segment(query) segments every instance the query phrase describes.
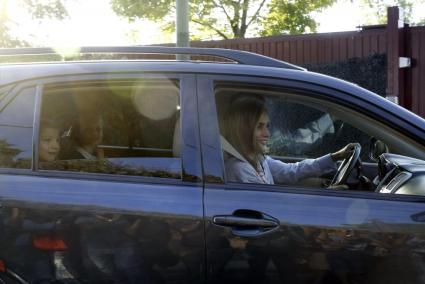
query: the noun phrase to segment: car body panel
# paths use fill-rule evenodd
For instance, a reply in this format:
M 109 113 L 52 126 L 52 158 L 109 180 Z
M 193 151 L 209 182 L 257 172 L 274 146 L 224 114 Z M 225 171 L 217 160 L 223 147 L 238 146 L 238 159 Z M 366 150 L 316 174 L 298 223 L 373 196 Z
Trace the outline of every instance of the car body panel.
M 425 211 L 425 200 L 422 196 L 415 198 L 404 196 L 384 196 L 378 193 L 349 192 L 345 190 L 315 189 L 309 187 L 221 183 L 216 181 L 225 180 L 219 130 L 213 90 L 216 82 L 279 87 L 292 90 L 301 89 L 315 91 L 320 98 L 329 101 L 334 101 L 363 113 L 377 114 L 377 109 L 373 102 L 366 102 L 348 93 L 343 97 L 341 93 L 330 87 L 326 88 L 307 82 L 294 84 L 292 80 L 267 80 L 249 77 L 214 75 L 198 75 L 198 103 L 204 107 L 200 118 L 204 172 L 217 174 L 215 179 L 206 179 L 204 202 L 205 209 L 208 279 L 212 283 L 340 283 L 348 282 L 371 283 L 384 283 L 390 279 L 400 279 L 401 283 L 407 279 L 414 284 L 422 282 L 423 258 L 423 251 L 421 247 L 425 240 L 425 224 L 411 219 L 415 215 Z M 404 128 L 404 134 L 417 129 L 405 125 L 395 114 L 388 112 L 384 123 L 392 122 L 394 128 Z M 263 228 L 248 224 L 255 221 L 274 222 L 278 225 Z M 377 164 L 368 164 L 368 171 L 377 172 Z M 223 224 L 222 219 L 229 219 L 229 225 Z M 382 270 L 392 269 L 383 276 Z M 425 140 L 419 140 L 418 144 L 425 145 Z M 214 153 L 204 154 L 205 149 Z M 405 265 L 410 267 L 405 271 Z
M 266 185 L 262 188 L 246 185 L 223 187 L 216 186 L 207 186 L 205 193 L 205 205 L 208 271 L 212 274 L 207 276 L 214 282 L 227 282 L 231 281 L 257 283 L 264 281 L 271 283 L 289 282 L 294 283 L 339 283 L 344 280 L 365 283 L 384 283 L 389 280 L 399 284 L 407 280 L 411 283 L 422 283 L 422 277 L 425 235 L 424 223 L 412 221 L 412 216 L 425 211 L 425 204 L 421 202 L 408 202 L 350 197 L 313 195 L 295 188 L 287 187 L 275 188 L 272 192 Z M 242 210 L 262 213 L 279 221 L 279 226 L 268 232 L 260 232 L 253 228 L 249 229 L 233 227 L 225 227 L 214 224 L 214 217 L 222 215 L 231 216 Z

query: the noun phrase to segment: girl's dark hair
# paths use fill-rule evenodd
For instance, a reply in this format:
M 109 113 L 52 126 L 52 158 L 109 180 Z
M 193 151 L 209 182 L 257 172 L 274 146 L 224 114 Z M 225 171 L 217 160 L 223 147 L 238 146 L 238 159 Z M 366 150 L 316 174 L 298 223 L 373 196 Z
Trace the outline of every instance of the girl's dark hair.
M 46 128 L 51 128 L 60 130 L 61 126 L 60 123 L 55 120 L 51 119 L 42 118 L 40 121 L 40 125 L 39 129 L 40 131 Z
M 256 142 L 254 138 L 254 131 L 257 123 L 263 113 L 267 111 L 264 97 L 257 95 L 239 95 L 233 100 L 222 118 L 220 123 L 221 133 L 236 150 L 255 168 L 257 167 L 258 156 L 262 154 L 261 150 L 257 148 Z M 253 153 L 255 157 L 251 157 Z

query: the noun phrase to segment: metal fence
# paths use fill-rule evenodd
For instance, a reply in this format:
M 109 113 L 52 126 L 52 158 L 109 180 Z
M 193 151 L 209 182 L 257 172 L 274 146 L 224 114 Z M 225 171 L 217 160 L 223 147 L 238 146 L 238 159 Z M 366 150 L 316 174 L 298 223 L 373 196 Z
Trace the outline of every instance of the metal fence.
M 280 36 L 260 38 L 226 40 L 220 41 L 214 41 L 192 42 L 191 45 L 195 47 L 212 47 L 233 49 L 250 51 L 283 60 L 294 64 L 301 65 L 315 63 L 326 63 L 339 61 L 354 57 L 366 57 L 376 53 L 386 53 L 386 38 L 381 29 L 372 29 L 360 31 L 316 34 L 288 36 Z

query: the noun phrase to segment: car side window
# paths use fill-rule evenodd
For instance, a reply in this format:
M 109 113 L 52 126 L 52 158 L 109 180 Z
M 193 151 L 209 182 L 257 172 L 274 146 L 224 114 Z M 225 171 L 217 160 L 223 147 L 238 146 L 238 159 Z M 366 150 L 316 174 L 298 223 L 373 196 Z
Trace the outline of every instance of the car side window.
M 348 180 L 346 185 L 352 189 L 363 190 L 370 190 L 378 171 L 377 164 L 370 156 L 371 145 L 377 141 L 382 142 L 388 152 L 409 156 L 412 152 L 406 137 L 370 117 L 364 115 L 337 103 L 319 98 L 313 94 L 296 90 L 292 91 L 273 87 L 257 86 L 229 83 L 217 83 L 215 87 L 216 101 L 224 163 L 227 182 L 278 184 L 287 184 L 320 188 L 329 186 L 338 166 L 328 154 L 336 152 L 351 142 L 361 144 L 362 179 L 352 178 Z M 317 159 L 305 163 L 297 169 L 287 164 L 305 160 L 306 159 Z M 280 162 L 285 162 L 286 166 L 281 166 Z M 254 115 L 246 115 L 247 111 Z
M 179 84 L 178 80 L 162 79 L 139 79 L 137 80 L 118 80 L 79 82 L 47 85 L 43 94 L 39 133 L 38 160 L 39 169 L 46 170 L 71 171 L 110 174 L 160 177 L 181 179 L 180 137 L 179 132 L 180 115 Z
M 33 125 L 34 116 L 35 94 L 35 87 L 28 87 L 14 94 L 5 95 L 0 102 L 0 167 L 5 168 L 19 168 L 30 169 L 31 167 L 32 155 L 32 147 Z
M 284 97 L 276 97 L 267 99 L 267 106 L 271 123 L 271 135 L 269 143 L 269 154 L 275 156 L 284 156 L 298 158 L 315 158 L 337 151 L 349 143 L 356 142 L 360 143 L 363 149 L 361 156 L 362 161 L 370 162 L 369 147 L 371 136 L 365 133 L 348 122 L 334 115 L 325 108 L 321 108 L 320 105 L 311 104 L 293 99 Z

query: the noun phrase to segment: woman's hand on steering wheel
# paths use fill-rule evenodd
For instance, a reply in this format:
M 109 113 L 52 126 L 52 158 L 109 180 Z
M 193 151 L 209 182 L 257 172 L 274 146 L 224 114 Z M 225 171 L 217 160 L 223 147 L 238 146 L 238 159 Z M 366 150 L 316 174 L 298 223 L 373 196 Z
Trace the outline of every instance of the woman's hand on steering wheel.
M 344 147 L 338 151 L 331 154 L 332 159 L 336 162 L 337 161 L 349 158 L 353 153 L 356 147 L 360 147 L 360 144 L 358 143 L 352 143 L 348 144 Z
M 351 172 L 354 168 L 359 160 L 360 157 L 361 147 L 359 143 L 350 143 L 340 150 L 330 155 L 335 162 L 342 159 L 343 160 L 336 173 L 330 185 L 330 187 L 340 186 L 346 183 Z

